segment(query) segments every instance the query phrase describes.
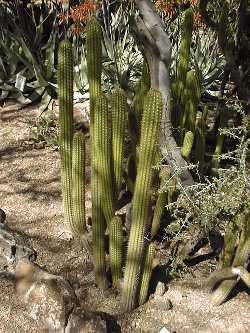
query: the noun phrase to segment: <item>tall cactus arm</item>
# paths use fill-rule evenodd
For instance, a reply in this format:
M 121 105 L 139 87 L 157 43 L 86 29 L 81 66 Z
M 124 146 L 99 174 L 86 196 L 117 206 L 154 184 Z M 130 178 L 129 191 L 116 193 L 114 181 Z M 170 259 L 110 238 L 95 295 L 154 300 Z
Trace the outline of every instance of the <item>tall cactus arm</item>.
M 125 95 L 121 89 L 117 89 L 112 95 L 111 99 L 112 113 L 112 151 L 114 174 L 115 196 L 117 197 L 119 194 L 122 182 L 123 167 L 122 163 L 123 161 L 124 141 L 125 137 L 125 133 L 127 110 L 127 104 Z
M 101 92 L 101 82 L 102 60 L 102 32 L 101 27 L 97 20 L 93 17 L 88 23 L 86 30 L 86 53 L 87 69 L 89 85 L 90 97 L 90 120 L 93 124 L 94 116 L 94 104 L 97 97 Z
M 157 149 L 156 145 L 158 141 L 161 117 L 163 105 L 162 96 L 160 92 L 156 90 L 150 89 L 146 97 L 142 121 L 142 128 L 141 132 L 138 171 L 133 202 L 132 215 L 132 222 L 129 239 L 125 272 L 122 298 L 125 309 L 129 311 L 136 306 L 136 300 L 138 289 L 139 277 L 144 249 L 144 239 L 150 201 L 150 192 L 153 173 L 152 166 L 155 160 L 156 149 Z
M 95 144 L 95 158 L 97 161 L 97 175 L 100 186 L 101 203 L 104 215 L 108 225 L 109 225 L 114 215 L 113 198 L 112 188 L 111 167 L 110 151 L 111 151 L 109 135 L 108 107 L 108 103 L 106 98 L 104 95 L 100 95 L 96 100 L 95 111 L 95 118 L 94 116 L 95 128 L 94 138 Z
M 74 222 L 73 228 L 76 233 L 82 235 L 86 231 L 85 212 L 85 140 L 83 132 L 79 132 L 74 134 L 73 139 L 73 143 L 72 166 L 72 200 L 73 198 L 72 206 L 73 204 Z
M 60 145 L 61 167 L 62 188 L 64 208 L 65 222 L 72 227 L 73 225 L 72 198 L 71 199 L 72 178 L 71 174 L 72 170 L 72 148 L 73 124 L 72 126 L 73 118 L 73 62 L 72 47 L 70 41 L 64 40 L 59 44 L 58 59 L 58 86 L 59 108 L 59 135 Z

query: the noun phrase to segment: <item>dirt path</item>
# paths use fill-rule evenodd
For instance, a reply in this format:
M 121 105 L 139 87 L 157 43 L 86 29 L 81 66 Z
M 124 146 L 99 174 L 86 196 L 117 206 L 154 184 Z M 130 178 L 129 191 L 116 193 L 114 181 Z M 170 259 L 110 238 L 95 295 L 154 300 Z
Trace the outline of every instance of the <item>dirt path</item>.
M 72 282 L 79 281 L 81 286 L 78 291 L 79 299 L 85 307 L 92 311 L 103 311 L 111 315 L 118 315 L 120 308 L 120 299 L 114 291 L 110 290 L 101 293 L 95 286 L 90 264 L 86 262 L 80 248 L 71 241 L 70 235 L 63 224 L 61 197 L 59 153 L 51 148 L 35 149 L 31 146 L 23 143 L 29 139 L 30 126 L 35 122 L 37 115 L 35 110 L 31 108 L 26 110 L 16 111 L 0 111 L 0 207 L 6 212 L 8 226 L 25 234 L 30 238 L 33 247 L 38 253 L 37 263 L 52 273 L 62 275 Z M 172 284 L 163 297 L 153 299 L 148 303 L 131 314 L 117 317 L 117 323 L 116 332 L 141 332 L 158 333 L 164 326 L 169 332 L 210 333 L 214 332 L 223 333 L 230 332 L 234 333 L 249 332 L 250 328 L 250 306 L 249 295 L 245 292 L 240 293 L 233 299 L 219 307 L 214 307 L 211 303 L 208 295 L 204 292 Z M 15 295 L 13 283 L 4 279 L 0 279 L 0 333 L 37 333 L 36 324 L 27 318 L 25 310 Z M 87 208 L 89 213 L 90 204 L 88 196 Z M 169 299 L 173 305 L 169 310 Z

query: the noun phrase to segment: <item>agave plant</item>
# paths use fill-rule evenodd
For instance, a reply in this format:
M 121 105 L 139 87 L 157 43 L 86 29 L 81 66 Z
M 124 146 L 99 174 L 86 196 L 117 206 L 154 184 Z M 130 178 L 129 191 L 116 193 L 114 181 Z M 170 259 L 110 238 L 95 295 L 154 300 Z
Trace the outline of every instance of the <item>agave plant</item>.
M 41 100 L 43 110 L 48 106 L 55 94 L 54 73 L 55 75 L 54 60 L 54 53 L 57 43 L 58 35 L 57 12 L 52 5 L 48 5 L 43 2 L 40 4 L 35 4 L 31 1 L 26 1 L 22 2 L 16 1 L 11 2 L 0 2 L 0 9 L 1 16 L 0 21 L 0 85 L 1 99 L 11 98 L 16 100 L 19 104 L 20 108 L 33 102 Z M 21 89 L 18 84 L 18 77 L 25 81 Z

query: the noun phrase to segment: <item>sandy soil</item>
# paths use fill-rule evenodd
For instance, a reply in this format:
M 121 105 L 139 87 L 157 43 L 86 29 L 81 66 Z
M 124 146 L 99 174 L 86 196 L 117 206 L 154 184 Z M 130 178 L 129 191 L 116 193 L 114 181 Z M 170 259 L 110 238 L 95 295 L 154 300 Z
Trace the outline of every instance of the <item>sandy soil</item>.
M 172 333 L 196 332 L 241 333 L 250 331 L 250 301 L 248 293 L 244 291 L 220 307 L 215 307 L 211 304 L 208 293 L 198 290 L 172 283 L 164 296 L 153 298 L 146 304 L 130 314 L 120 315 L 120 298 L 114 290 L 100 291 L 94 286 L 94 282 L 91 264 L 87 260 L 79 246 L 72 241 L 71 235 L 63 223 L 60 177 L 59 152 L 49 147 L 39 149 L 28 144 L 30 129 L 39 113 L 33 107 L 18 111 L 12 111 L 0 110 L 0 207 L 6 212 L 8 225 L 14 229 L 20 231 L 28 236 L 33 247 L 38 253 L 37 263 L 52 273 L 62 275 L 72 282 L 79 281 L 80 287 L 76 292 L 82 307 L 92 311 L 101 311 L 110 315 L 110 321 L 109 332 L 143 332 L 158 333 L 163 327 Z M 32 322 L 27 316 L 25 310 L 15 295 L 14 286 L 11 281 L 0 279 L 0 333 L 23 333 L 38 332 L 36 323 Z M 89 183 L 87 189 L 87 216 L 90 212 Z

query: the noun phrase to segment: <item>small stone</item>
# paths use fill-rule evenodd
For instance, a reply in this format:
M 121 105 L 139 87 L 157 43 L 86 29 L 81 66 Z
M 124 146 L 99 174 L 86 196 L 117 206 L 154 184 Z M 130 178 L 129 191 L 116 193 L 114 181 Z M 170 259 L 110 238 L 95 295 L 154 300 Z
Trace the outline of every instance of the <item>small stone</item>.
M 156 295 L 154 296 L 162 296 L 164 295 L 166 291 L 166 287 L 164 283 L 160 281 L 157 283 L 156 289 L 154 294 Z

